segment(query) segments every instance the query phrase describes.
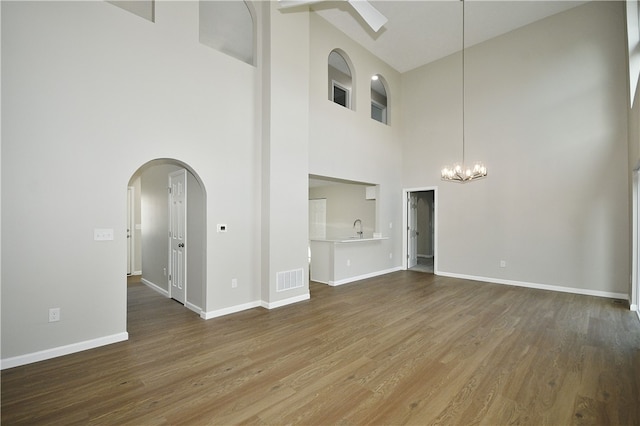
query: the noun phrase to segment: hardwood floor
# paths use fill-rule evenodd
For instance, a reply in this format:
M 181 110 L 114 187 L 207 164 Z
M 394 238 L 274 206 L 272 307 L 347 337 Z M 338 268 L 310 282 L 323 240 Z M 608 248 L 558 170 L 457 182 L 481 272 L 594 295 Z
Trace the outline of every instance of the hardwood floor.
M 311 283 L 311 300 L 270 311 L 260 308 L 205 321 L 182 306 L 137 283 L 129 285 L 128 341 L 43 362 L 2 371 L 2 424 L 130 424 L 141 425 L 168 424 L 474 424 L 640 424 L 640 322 L 626 305 L 607 299 L 465 281 L 416 272 L 404 271 L 338 287 Z

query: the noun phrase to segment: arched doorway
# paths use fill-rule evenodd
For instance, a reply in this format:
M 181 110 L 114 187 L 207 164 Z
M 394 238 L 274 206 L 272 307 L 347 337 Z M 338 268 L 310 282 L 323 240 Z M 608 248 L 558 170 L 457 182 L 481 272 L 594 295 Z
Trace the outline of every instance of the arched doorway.
M 127 189 L 128 203 L 128 274 L 138 275 L 143 284 L 167 297 L 173 298 L 200 315 L 206 311 L 206 261 L 205 257 L 206 239 L 206 192 L 202 181 L 194 170 L 185 163 L 174 159 L 156 159 L 143 164 L 130 178 Z M 178 193 L 182 195 L 180 212 L 176 212 L 174 200 Z

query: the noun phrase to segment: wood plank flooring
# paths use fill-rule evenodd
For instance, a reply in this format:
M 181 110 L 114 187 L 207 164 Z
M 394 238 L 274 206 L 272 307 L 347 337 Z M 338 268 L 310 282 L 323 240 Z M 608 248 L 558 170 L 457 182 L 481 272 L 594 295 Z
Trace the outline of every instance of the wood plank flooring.
M 270 311 L 258 308 L 204 322 L 189 310 L 138 283 L 129 284 L 128 341 L 72 355 L 2 371 L 2 424 L 98 424 L 102 425 L 211 424 L 240 424 L 495 425 L 640 424 L 640 321 L 624 304 L 608 299 L 473 282 L 408 271 L 403 271 L 338 287 L 311 283 L 311 300 Z

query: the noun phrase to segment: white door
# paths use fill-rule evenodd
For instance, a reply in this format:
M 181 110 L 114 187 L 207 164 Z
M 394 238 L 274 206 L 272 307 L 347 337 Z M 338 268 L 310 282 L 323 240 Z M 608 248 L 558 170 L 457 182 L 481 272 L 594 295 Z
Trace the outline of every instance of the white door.
M 169 233 L 170 242 L 169 255 L 169 289 L 170 297 L 184 304 L 185 302 L 186 274 L 186 231 L 187 195 L 186 170 L 182 169 L 169 175 L 169 204 L 170 208 L 169 217 L 170 228 Z
M 418 201 L 417 196 L 413 193 L 409 193 L 407 203 L 407 212 L 408 216 L 407 221 L 407 239 L 408 245 L 407 249 L 408 259 L 407 268 L 411 268 L 417 265 L 417 254 L 418 232 L 417 226 L 418 220 L 418 209 L 417 211 Z

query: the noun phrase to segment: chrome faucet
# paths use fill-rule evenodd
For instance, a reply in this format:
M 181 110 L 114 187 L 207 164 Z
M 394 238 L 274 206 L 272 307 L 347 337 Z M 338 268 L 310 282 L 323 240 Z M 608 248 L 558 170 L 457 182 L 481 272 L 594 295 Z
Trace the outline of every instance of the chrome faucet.
M 357 231 L 359 238 L 363 238 L 363 230 L 362 223 L 361 219 L 356 219 L 354 222 L 353 227 L 355 228 L 358 223 L 359 225 L 359 231 Z

